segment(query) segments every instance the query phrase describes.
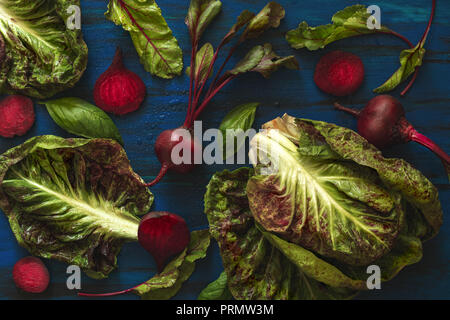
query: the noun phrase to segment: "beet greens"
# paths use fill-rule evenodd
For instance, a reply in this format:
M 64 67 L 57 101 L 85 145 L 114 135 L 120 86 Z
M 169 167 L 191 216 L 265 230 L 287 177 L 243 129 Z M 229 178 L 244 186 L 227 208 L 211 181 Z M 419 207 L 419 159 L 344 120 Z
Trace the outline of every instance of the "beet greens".
M 179 129 L 191 129 L 195 121 L 219 92 L 234 79 L 248 72 L 258 72 L 266 78 L 281 67 L 298 70 L 299 66 L 294 56 L 280 57 L 272 50 L 272 46 L 268 44 L 255 46 L 235 67 L 224 73 L 224 69 L 239 45 L 249 39 L 257 38 L 265 31 L 271 28 L 277 28 L 285 15 L 285 11 L 282 6 L 275 2 L 270 2 L 256 15 L 246 10 L 241 13 L 236 22 L 222 40 L 215 51 L 210 43 L 206 43 L 199 49 L 200 40 L 205 30 L 221 10 L 222 2 L 213 0 L 191 0 L 186 21 L 190 34 L 192 47 L 191 56 L 191 64 L 188 70 L 190 79 L 188 108 L 184 123 Z M 153 186 L 162 179 L 169 169 L 184 174 L 194 168 L 194 155 L 197 150 L 201 150 L 201 144 L 192 137 L 184 139 L 175 128 L 163 132 L 157 139 L 155 146 L 155 152 L 161 164 L 161 170 L 155 179 L 146 185 Z M 232 46 L 224 62 L 215 76 L 210 82 L 209 89 L 204 93 L 208 79 L 212 76 L 214 66 L 221 51 L 236 35 L 244 26 L 245 28 L 236 44 Z M 185 144 L 186 149 L 191 150 L 191 162 L 178 164 L 172 161 L 172 153 L 175 146 L 180 147 L 180 143 Z

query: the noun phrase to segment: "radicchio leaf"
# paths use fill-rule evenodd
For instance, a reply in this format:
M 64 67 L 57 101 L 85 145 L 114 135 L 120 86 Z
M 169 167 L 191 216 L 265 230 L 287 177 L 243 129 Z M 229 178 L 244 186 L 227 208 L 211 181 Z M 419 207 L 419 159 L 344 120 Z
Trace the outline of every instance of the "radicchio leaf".
M 153 0 L 110 0 L 108 7 L 108 11 L 105 13 L 106 17 L 117 25 L 121 25 L 124 29 L 130 33 L 134 45 L 142 63 L 147 71 L 162 78 L 169 79 L 181 74 L 183 68 L 182 51 L 166 22 L 157 3 Z
M 124 150 L 116 141 L 105 139 L 65 139 L 54 136 L 34 137 L 23 144 L 8 151 L 0 156 L 0 207 L 8 217 L 11 228 L 19 244 L 28 250 L 31 254 L 45 258 L 54 259 L 79 266 L 92 278 L 105 278 L 116 266 L 117 256 L 123 243 L 127 241 L 136 241 L 139 222 L 138 216 L 145 214 L 149 211 L 153 201 L 153 196 L 138 175 L 134 173 Z
M 48 98 L 63 90 L 74 86 L 82 76 L 86 68 L 88 56 L 88 49 L 83 39 L 81 30 L 77 28 L 70 28 L 65 24 L 70 22 L 72 13 L 71 7 L 80 7 L 80 0 L 46 0 L 36 1 L 14 0 L 1 0 L 0 8 L 0 94 L 20 94 L 38 98 Z
M 228 282 L 228 287 L 234 298 L 240 300 L 263 300 L 272 299 L 276 300 L 321 299 L 342 299 L 352 297 L 357 291 L 346 288 L 334 288 L 319 282 L 305 273 L 294 264 L 276 247 L 271 243 L 257 227 L 251 213 L 245 189 L 248 179 L 253 175 L 253 170 L 248 168 L 242 168 L 232 172 L 226 170 L 213 176 L 208 186 L 205 196 L 205 210 L 210 226 L 210 233 L 218 242 Z M 314 265 L 313 261 L 306 260 L 300 263 Z M 330 273 L 335 269 L 330 267 Z M 329 279 L 333 279 L 332 273 Z M 309 258 L 314 255 L 310 253 Z

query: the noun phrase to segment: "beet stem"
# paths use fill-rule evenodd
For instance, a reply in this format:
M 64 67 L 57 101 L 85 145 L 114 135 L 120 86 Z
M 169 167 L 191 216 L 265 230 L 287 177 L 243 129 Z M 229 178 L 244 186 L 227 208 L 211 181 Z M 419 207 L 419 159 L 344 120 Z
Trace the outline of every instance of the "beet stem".
M 352 115 L 357 118 L 359 117 L 360 113 L 360 111 L 358 110 L 346 107 L 336 102 L 334 105 L 335 109 L 342 111 L 343 111 Z
M 198 118 L 201 113 L 209 103 L 214 97 L 214 96 L 218 94 L 221 89 L 226 86 L 229 82 L 235 78 L 235 76 L 231 76 L 226 80 L 219 86 L 208 96 L 195 113 L 191 123 L 192 126 L 193 121 L 194 121 Z
M 443 150 L 434 142 L 430 139 L 422 134 L 413 129 L 410 133 L 410 138 L 411 140 L 420 144 L 426 147 L 435 153 L 442 161 L 448 165 L 450 165 L 450 156 Z
M 160 171 L 155 179 L 149 183 L 145 184 L 146 187 L 150 187 L 154 185 L 160 181 L 165 175 L 167 172 L 169 168 L 168 164 L 164 163 L 161 168 Z
M 436 7 L 436 0 L 433 0 L 432 4 L 432 8 L 430 18 L 426 29 L 420 41 L 419 42 L 419 47 L 423 46 L 423 44 L 427 37 L 431 29 L 431 26 L 435 15 Z M 408 92 L 415 82 L 417 78 L 417 76 L 420 68 L 419 65 L 416 69 L 413 77 L 409 83 L 403 91 L 401 92 L 401 96 L 403 96 Z

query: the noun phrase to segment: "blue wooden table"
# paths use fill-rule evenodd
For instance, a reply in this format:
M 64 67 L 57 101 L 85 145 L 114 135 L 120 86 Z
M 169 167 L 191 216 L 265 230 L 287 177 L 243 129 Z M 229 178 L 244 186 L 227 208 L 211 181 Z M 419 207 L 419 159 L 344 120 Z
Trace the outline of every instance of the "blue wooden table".
M 364 84 L 355 95 L 341 100 L 344 104 L 361 106 L 374 96 L 371 90 L 384 82 L 398 67 L 398 55 L 406 46 L 396 38 L 380 35 L 354 38 L 338 42 L 319 52 L 298 51 L 292 50 L 284 39 L 285 33 L 306 19 L 311 26 L 328 23 L 335 12 L 358 1 L 326 0 L 314 1 L 278 0 L 287 9 L 287 16 L 278 29 L 267 32 L 260 40 L 247 43 L 237 52 L 234 62 L 256 43 L 271 42 L 280 55 L 296 55 L 301 65 L 301 71 L 282 70 L 267 81 L 257 74 L 249 75 L 235 81 L 219 94 L 203 115 L 204 127 L 217 127 L 229 109 L 241 103 L 257 101 L 262 102 L 257 114 L 255 127 L 284 113 L 294 116 L 331 122 L 354 129 L 356 122 L 350 116 L 334 111 L 332 107 L 333 98 L 319 91 L 313 81 L 314 67 L 321 56 L 330 50 L 341 49 L 355 53 L 363 59 L 367 73 Z M 58 95 L 80 97 L 93 102 L 92 89 L 97 78 L 109 66 L 117 44 L 123 49 L 127 67 L 140 75 L 147 85 L 148 95 L 140 110 L 124 117 L 113 117 L 125 141 L 125 148 L 135 170 L 147 180 L 153 179 L 160 166 L 152 149 L 156 138 L 162 130 L 177 127 L 184 119 L 188 94 L 188 79 L 185 75 L 169 81 L 153 77 L 142 68 L 128 33 L 104 18 L 107 0 L 82 1 L 82 30 L 89 49 L 89 61 L 87 71 L 76 87 Z M 440 162 L 434 155 L 419 145 L 411 143 L 385 151 L 387 156 L 404 158 L 423 172 L 439 189 L 445 221 L 438 236 L 424 245 L 424 255 L 422 261 L 403 270 L 394 280 L 383 284 L 382 290 L 360 293 L 358 299 L 450 299 L 450 222 L 446 219 L 450 214 L 450 187 Z M 427 51 L 424 65 L 412 90 L 401 100 L 407 112 L 407 116 L 417 129 L 434 140 L 446 151 L 450 153 L 450 23 L 448 16 L 450 1 L 438 0 L 437 15 L 426 45 Z M 207 220 L 203 212 L 203 196 L 207 183 L 214 172 L 231 167 L 223 166 L 201 166 L 188 175 L 169 174 L 152 191 L 155 195 L 154 210 L 167 210 L 183 216 L 191 229 L 207 228 Z M 53 299 L 77 299 L 76 293 L 66 288 L 66 265 L 55 261 L 45 261 L 50 271 L 52 281 L 48 290 L 42 295 L 30 296 L 18 291 L 13 283 L 11 273 L 14 262 L 29 254 L 17 244 L 4 215 L 0 215 L 0 299 L 46 298 Z M 127 288 L 150 278 L 156 270 L 152 259 L 136 242 L 124 245 L 119 257 L 118 268 L 105 280 L 93 280 L 83 275 L 82 288 L 87 291 L 108 292 Z M 378 4 L 382 10 L 382 23 L 417 43 L 426 27 L 431 7 L 431 0 L 374 0 L 363 4 Z M 175 298 L 180 299 L 195 299 L 202 288 L 215 279 L 223 269 L 217 246 L 213 244 L 206 258 L 197 264 L 196 271 Z M 215 44 L 228 30 L 241 10 L 259 11 L 267 2 L 262 0 L 226 0 L 222 12 L 205 34 L 204 40 Z M 189 0 L 160 0 L 159 4 L 184 53 L 184 62 L 188 66 L 190 47 L 189 37 L 184 22 Z M 36 135 L 51 134 L 70 137 L 51 120 L 44 106 L 36 105 L 37 118 L 35 126 L 23 137 L 11 139 L 0 138 L 0 153 Z M 128 294 L 115 299 L 138 299 L 134 294 Z M 400 88 L 392 93 L 399 98 Z

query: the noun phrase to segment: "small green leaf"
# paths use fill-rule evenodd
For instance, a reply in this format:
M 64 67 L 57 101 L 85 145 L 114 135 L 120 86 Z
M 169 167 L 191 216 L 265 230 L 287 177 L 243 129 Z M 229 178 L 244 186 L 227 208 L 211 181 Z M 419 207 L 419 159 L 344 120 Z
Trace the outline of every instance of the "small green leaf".
M 389 32 L 390 30 L 383 26 L 380 30 L 367 28 L 367 21 L 371 14 L 367 12 L 367 8 L 363 5 L 352 5 L 336 13 L 332 18 L 332 24 L 323 25 L 315 27 L 310 27 L 307 22 L 303 21 L 297 28 L 288 32 L 286 36 L 286 39 L 294 49 L 306 48 L 309 50 L 317 50 L 323 48 L 333 42 L 347 38 L 357 36 L 364 34 L 371 34 L 379 32 Z
M 229 112 L 222 121 L 222 122 L 219 128 L 222 133 L 224 141 L 223 145 L 224 147 L 224 156 L 227 158 L 231 156 L 240 149 L 245 142 L 245 139 L 239 139 L 233 135 L 229 137 L 227 135 L 227 130 L 233 130 L 229 133 L 237 134 L 237 130 L 242 130 L 242 134 L 253 126 L 254 121 L 257 108 L 261 103 L 249 103 L 247 104 L 239 105 Z M 229 138 L 234 138 L 235 142 L 230 145 Z
M 110 0 L 105 17 L 117 25 L 121 25 L 123 29 L 129 32 L 134 45 L 142 63 L 147 71 L 154 75 L 158 76 L 165 79 L 170 79 L 181 74 L 183 69 L 182 51 L 177 41 L 163 16 L 160 8 L 154 0 Z
M 249 72 L 258 72 L 266 78 L 269 78 L 272 73 L 276 71 L 281 67 L 284 67 L 289 69 L 298 70 L 300 66 L 294 56 L 282 57 L 278 56 L 273 50 L 271 44 L 268 43 L 263 46 L 260 45 L 253 48 L 233 69 L 227 72 L 228 75 L 238 75 Z
M 211 76 L 207 74 L 214 55 L 214 48 L 210 43 L 206 43 L 197 53 L 195 63 L 195 69 L 194 78 L 199 80 L 200 84 L 206 81 L 209 77 Z M 190 76 L 191 67 L 186 68 L 186 74 Z
M 255 16 L 255 14 L 247 10 L 244 10 L 237 19 L 237 22 L 233 26 L 225 37 L 223 41 L 224 44 L 228 43 L 235 35 L 239 30 L 250 22 Z
M 62 98 L 58 99 L 42 102 L 46 106 L 49 113 L 52 118 L 58 126 L 70 133 L 87 138 L 107 138 L 116 140 L 123 145 L 124 144 L 121 136 L 115 124 L 107 114 L 99 108 L 79 98 Z
M 241 42 L 247 39 L 253 39 L 258 37 L 267 30 L 271 28 L 275 28 L 279 27 L 281 21 L 285 16 L 285 11 L 283 7 L 279 4 L 275 2 L 270 2 L 250 21 L 241 38 Z
M 133 292 L 139 295 L 146 300 L 165 300 L 169 299 L 178 293 L 183 283 L 191 276 L 195 269 L 195 261 L 204 258 L 210 243 L 210 236 L 208 230 L 192 231 L 190 243 L 186 249 L 166 266 L 164 270 L 143 284 L 134 289 Z
M 415 72 L 416 68 L 421 66 L 425 55 L 426 50 L 423 48 L 423 44 L 418 44 L 415 48 L 403 50 L 400 55 L 400 62 L 401 66 L 384 84 L 374 90 L 375 93 L 382 93 L 390 91 L 396 88 L 400 84 L 406 80 L 409 76 Z
M 198 300 L 232 300 L 233 296 L 232 295 L 228 288 L 227 281 L 227 276 L 226 272 L 222 272 L 218 279 L 217 279 L 211 283 L 204 289 L 202 291 L 198 297 Z
M 187 16 L 185 22 L 189 29 L 192 38 L 199 40 L 203 33 L 207 27 L 221 11 L 222 3 L 216 0 L 192 0 L 189 7 Z

